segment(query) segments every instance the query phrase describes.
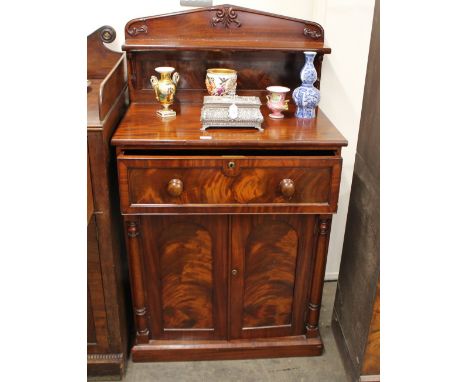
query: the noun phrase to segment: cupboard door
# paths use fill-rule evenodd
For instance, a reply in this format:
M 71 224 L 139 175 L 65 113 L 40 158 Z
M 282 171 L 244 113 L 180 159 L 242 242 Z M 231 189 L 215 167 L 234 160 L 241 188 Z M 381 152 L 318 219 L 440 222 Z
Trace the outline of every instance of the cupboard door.
M 151 337 L 155 339 L 226 339 L 227 257 L 228 216 L 141 216 L 144 272 L 149 310 Z
M 304 334 L 305 330 L 304 320 L 311 263 L 315 217 L 311 215 L 241 215 L 232 217 L 232 255 L 230 275 L 230 296 L 231 338 L 261 338 Z

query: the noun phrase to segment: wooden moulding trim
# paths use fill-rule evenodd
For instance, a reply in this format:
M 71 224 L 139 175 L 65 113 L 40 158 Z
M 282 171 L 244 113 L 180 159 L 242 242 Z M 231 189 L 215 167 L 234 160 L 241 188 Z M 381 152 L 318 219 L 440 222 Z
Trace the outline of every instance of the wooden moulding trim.
M 257 50 L 274 51 L 301 52 L 305 50 L 312 51 L 323 54 L 331 54 L 331 48 L 324 46 L 298 46 L 298 47 L 283 45 L 279 43 L 277 46 L 262 46 L 259 44 L 252 47 L 247 40 L 245 45 L 228 46 L 229 40 L 221 40 L 223 44 L 219 44 L 215 41 L 210 41 L 203 45 L 197 45 L 183 44 L 171 42 L 155 44 L 148 40 L 149 44 L 145 44 L 143 40 L 133 44 L 129 43 L 122 45 L 122 50 L 126 51 L 139 52 L 159 50 L 190 50 L 194 51 L 201 50 L 205 51 L 208 50 L 220 50 L 249 51 L 259 51 Z
M 129 221 L 127 224 L 127 236 L 129 260 L 130 276 L 132 280 L 132 294 L 134 305 L 133 309 L 135 318 L 136 334 L 136 343 L 148 343 L 150 333 L 148 328 L 146 303 L 144 290 L 142 270 L 142 262 L 139 244 L 139 235 L 140 237 L 139 225 L 137 221 Z
M 87 374 L 89 378 L 104 379 L 121 379 L 124 373 L 126 359 L 123 353 L 100 353 L 96 354 L 87 354 Z
M 359 381 L 362 382 L 380 382 L 380 375 L 361 375 Z
M 323 46 L 324 38 L 324 29 L 320 24 L 307 20 L 294 18 L 228 4 L 225 4 L 179 12 L 133 19 L 128 22 L 125 27 L 125 43 L 122 50 L 171 49 L 189 48 L 194 49 L 254 49 L 277 50 L 318 50 L 324 53 L 330 53 L 330 49 Z M 271 42 L 271 29 L 264 25 L 270 25 L 279 33 L 275 40 L 275 44 L 265 44 L 261 42 Z M 172 28 L 171 23 L 175 25 L 181 24 L 187 28 Z M 180 41 L 179 44 L 174 45 L 174 41 Z M 217 41 L 212 40 L 215 36 Z
M 318 235 L 314 259 L 313 270 L 312 274 L 314 275 L 311 288 L 310 297 L 308 305 L 308 321 L 306 325 L 307 337 L 313 337 L 319 335 L 319 330 L 318 328 L 319 322 L 321 301 L 322 297 L 324 275 L 328 250 L 328 244 L 331 226 L 332 215 L 320 215 L 317 221 L 318 226 L 317 231 Z
M 123 353 L 98 353 L 94 354 L 87 354 L 87 358 L 88 362 L 107 362 L 105 363 L 114 362 L 122 362 L 124 359 Z
M 214 359 L 232 359 L 269 358 L 289 356 L 304 356 L 321 355 L 323 352 L 323 343 L 320 337 L 312 338 L 307 338 L 304 336 L 292 336 L 294 337 L 260 339 L 252 340 L 236 340 L 224 341 L 220 340 L 204 341 L 199 340 L 189 341 L 177 341 L 151 340 L 148 344 L 140 345 L 135 345 L 132 349 L 132 358 L 134 362 L 161 361 L 201 360 Z
M 221 4 L 209 7 L 205 7 L 177 12 L 163 14 L 159 15 L 137 18 L 130 20 L 126 25 L 124 30 L 128 33 L 131 25 L 137 23 L 144 23 L 149 20 L 168 17 L 169 16 L 175 16 L 193 13 L 210 11 L 208 12 L 215 12 L 221 9 L 231 8 L 235 11 L 241 11 L 256 14 L 274 17 L 280 19 L 284 19 L 290 21 L 294 21 L 306 24 L 313 24 L 319 27 L 323 32 L 323 28 L 320 24 L 308 20 L 290 17 L 278 14 L 271 13 L 244 7 L 227 4 Z M 130 31 L 135 34 L 132 30 Z

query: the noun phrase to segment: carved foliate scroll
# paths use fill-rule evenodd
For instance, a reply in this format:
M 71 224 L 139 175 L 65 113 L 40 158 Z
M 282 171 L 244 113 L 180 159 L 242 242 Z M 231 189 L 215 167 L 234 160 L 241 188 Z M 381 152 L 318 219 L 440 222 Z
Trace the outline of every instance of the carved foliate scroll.
M 224 26 L 225 28 L 229 28 L 233 26 L 239 28 L 241 24 L 237 19 L 238 15 L 236 11 L 231 7 L 228 8 L 216 9 L 216 15 L 212 17 L 211 22 L 211 27 L 215 27 L 219 24 Z
M 148 32 L 148 28 L 146 24 L 140 24 L 142 25 L 134 26 L 130 27 L 129 25 L 127 28 L 128 35 L 135 36 L 139 34 L 147 34 Z

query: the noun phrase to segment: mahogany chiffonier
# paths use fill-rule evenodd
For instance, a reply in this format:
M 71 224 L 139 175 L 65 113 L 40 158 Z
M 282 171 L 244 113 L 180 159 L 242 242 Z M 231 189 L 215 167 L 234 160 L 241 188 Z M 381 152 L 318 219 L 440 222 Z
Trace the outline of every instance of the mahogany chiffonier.
M 114 28 L 103 26 L 87 37 L 87 77 L 89 82 L 87 92 L 88 200 L 87 259 L 87 363 L 88 377 L 122 377 L 127 355 L 127 308 L 129 297 L 125 298 L 128 288 L 128 269 L 125 256 L 125 244 L 122 238 L 122 220 L 119 212 L 118 187 L 114 153 L 110 145 L 111 136 L 128 106 L 128 89 L 126 79 L 124 54 L 109 50 L 104 44 L 114 41 L 116 35 Z
M 130 106 L 112 138 L 116 151 L 119 178 L 120 208 L 124 218 L 136 332 L 132 355 L 134 361 L 226 359 L 319 355 L 323 350 L 318 324 L 331 221 L 337 207 L 342 163 L 341 150 L 348 142 L 319 109 L 314 120 L 295 119 L 293 105 L 283 120 L 270 120 L 265 104 L 266 86 L 283 85 L 293 89 L 300 85 L 299 73 L 304 63 L 303 51 L 312 50 L 319 54 L 315 62 L 319 77 L 323 55 L 332 51 L 324 45 L 324 30 L 316 23 L 229 5 L 224 5 L 132 20 L 126 24 L 124 49 L 127 54 Z M 256 95 L 262 99 L 263 130 L 230 128 L 201 130 L 200 113 L 206 91 L 204 81 L 207 68 L 230 67 L 238 72 L 237 95 Z M 174 66 L 180 75 L 174 108 L 178 115 L 169 121 L 157 117 L 156 112 L 161 106 L 157 104 L 149 78 L 158 66 Z

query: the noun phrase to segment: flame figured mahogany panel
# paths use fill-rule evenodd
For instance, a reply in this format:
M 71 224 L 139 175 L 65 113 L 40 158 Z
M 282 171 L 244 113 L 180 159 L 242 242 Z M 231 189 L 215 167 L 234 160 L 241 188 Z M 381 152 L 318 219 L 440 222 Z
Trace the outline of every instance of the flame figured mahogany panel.
M 245 252 L 243 313 L 243 327 L 252 327 L 282 325 L 291 325 L 291 320 L 295 272 L 298 247 L 298 235 L 296 230 L 285 221 L 272 221 L 267 224 L 258 224 L 248 237 Z
M 333 157 L 238 157 L 234 158 L 212 157 L 191 157 L 179 158 L 159 156 L 146 157 L 119 156 L 119 167 L 121 187 L 121 208 L 124 213 L 163 211 L 173 211 L 181 207 L 189 209 L 220 208 L 229 205 L 247 209 L 256 206 L 281 205 L 304 209 L 304 212 L 327 212 L 335 209 L 338 196 L 337 190 L 341 169 L 341 158 Z M 295 191 L 291 196 L 282 194 L 280 184 L 285 179 L 293 180 Z M 179 180 L 184 184 L 180 194 L 174 195 L 168 191 L 168 185 L 173 180 Z
M 308 289 L 300 286 L 305 285 L 310 271 L 313 241 L 311 233 L 314 229 L 315 215 L 238 215 L 232 217 L 232 244 L 231 267 L 237 271 L 231 278 L 231 294 L 230 298 L 231 318 L 231 338 L 250 338 L 273 337 L 303 334 L 305 330 L 304 323 L 304 313 Z
M 160 233 L 159 246 L 162 292 L 163 322 L 165 328 L 213 328 L 213 311 L 212 296 L 213 292 L 212 245 L 212 239 L 209 232 L 202 226 L 187 221 L 170 224 Z
M 149 304 L 151 333 L 153 339 L 178 338 L 221 338 L 225 332 L 226 312 L 223 306 L 226 296 L 226 258 L 223 249 L 227 244 L 227 217 L 195 216 L 188 219 L 183 216 L 143 216 L 141 220 L 145 269 L 145 276 L 147 288 L 147 300 Z

